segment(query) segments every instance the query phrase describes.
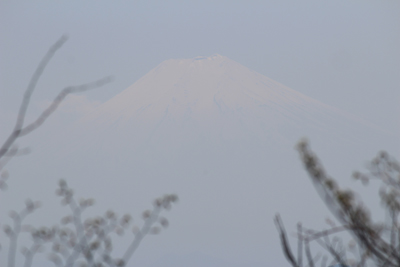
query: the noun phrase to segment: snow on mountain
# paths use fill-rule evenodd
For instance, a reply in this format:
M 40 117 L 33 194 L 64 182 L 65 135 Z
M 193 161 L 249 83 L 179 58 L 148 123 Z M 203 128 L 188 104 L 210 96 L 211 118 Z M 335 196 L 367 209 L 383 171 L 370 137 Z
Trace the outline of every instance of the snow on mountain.
M 173 59 L 165 61 L 118 95 L 93 110 L 56 140 L 36 158 L 28 159 L 33 168 L 24 168 L 28 176 L 47 177 L 47 184 L 54 185 L 54 177 L 66 177 L 74 187 L 97 199 L 100 206 L 117 207 L 122 211 L 140 211 L 152 198 L 165 193 L 177 193 L 182 200 L 172 214 L 171 228 L 156 239 L 140 247 L 138 260 L 155 266 L 165 266 L 161 263 L 150 264 L 164 255 L 197 252 L 233 262 L 266 262 L 265 266 L 282 266 L 285 262 L 272 218 L 279 211 L 291 228 L 301 219 L 307 227 L 320 228 L 322 220 L 329 214 L 306 176 L 293 146 L 303 135 L 310 139 L 313 148 L 327 165 L 327 170 L 343 184 L 359 164 L 371 158 L 390 139 L 387 134 L 362 120 L 310 98 L 220 55 L 209 56 L 190 59 Z M 35 168 L 39 165 L 47 168 Z
M 209 57 L 198 57 L 191 59 L 172 59 L 163 62 L 128 88 L 104 104 L 81 120 L 82 125 L 95 125 L 100 132 L 114 132 L 118 135 L 128 132 L 140 139 L 145 138 L 147 143 L 151 143 L 164 131 L 169 131 L 171 135 L 181 135 L 181 138 L 186 138 L 194 133 L 200 136 L 219 136 L 223 139 L 237 139 L 239 135 L 246 138 L 250 136 L 262 144 L 267 138 L 288 144 L 292 144 L 301 137 L 316 134 L 333 134 L 340 139 L 351 139 L 359 141 L 361 137 L 348 129 L 354 129 L 367 128 L 371 131 L 380 131 L 368 123 L 297 92 L 226 57 L 219 55 L 214 55 Z M 135 135 L 141 133 L 140 137 Z
M 123 118 L 128 119 L 140 116 L 147 119 L 160 117 L 167 113 L 175 117 L 183 118 L 192 114 L 222 114 L 232 112 L 244 112 L 254 108 L 273 107 L 276 111 L 285 116 L 293 117 L 293 113 L 307 108 L 307 102 L 318 106 L 317 102 L 298 93 L 227 58 L 219 55 L 209 57 L 198 57 L 193 59 L 169 60 L 162 63 L 130 87 L 103 105 L 99 112 L 108 114 L 109 119 Z M 272 113 L 267 117 L 272 119 Z
M 332 110 L 329 107 L 278 83 L 235 62 L 226 57 L 219 55 L 208 57 L 197 57 L 193 59 L 174 59 L 165 61 L 147 74 L 130 87 L 107 102 L 96 112 L 87 118 L 89 120 L 95 117 L 100 117 L 104 120 L 129 119 L 159 119 L 166 114 L 177 119 L 182 119 L 193 116 L 239 113 L 253 112 L 257 110 L 265 115 L 267 119 L 272 121 L 296 119 L 296 117 L 306 116 L 307 112 L 315 112 L 324 110 Z

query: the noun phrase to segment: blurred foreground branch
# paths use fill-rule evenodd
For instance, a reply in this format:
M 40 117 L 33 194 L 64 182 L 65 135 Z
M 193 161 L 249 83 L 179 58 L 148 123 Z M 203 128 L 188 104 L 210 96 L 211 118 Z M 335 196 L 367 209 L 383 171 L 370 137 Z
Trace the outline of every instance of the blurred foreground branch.
M 15 125 L 11 133 L 0 147 L 0 171 L 1 175 L 0 182 L 0 189 L 5 189 L 6 185 L 7 173 L 3 173 L 2 170 L 9 160 L 16 156 L 25 154 L 29 152 L 27 149 L 20 149 L 15 144 L 16 140 L 21 137 L 29 134 L 42 125 L 52 113 L 56 110 L 59 105 L 65 98 L 68 94 L 81 92 L 100 87 L 111 82 L 113 77 L 106 77 L 90 83 L 74 86 L 69 86 L 60 91 L 59 93 L 47 108 L 32 122 L 26 125 L 25 124 L 25 120 L 26 114 L 30 101 L 32 95 L 40 78 L 49 62 L 57 51 L 57 50 L 61 48 L 68 38 L 66 36 L 62 36 L 57 42 L 50 47 L 48 51 L 42 59 L 32 76 L 24 95 L 19 110 Z
M 288 261 L 293 267 L 314 266 L 329 266 L 333 264 L 337 266 L 350 266 L 354 267 L 375 266 L 400 267 L 400 228 L 398 215 L 400 210 L 400 164 L 385 152 L 379 153 L 377 157 L 371 161 L 368 167 L 369 172 L 365 174 L 357 172 L 353 175 L 355 179 L 360 181 L 366 186 L 370 180 L 377 180 L 381 182 L 380 198 L 384 209 L 387 215 L 385 219 L 379 222 L 374 222 L 367 207 L 355 197 L 355 193 L 351 190 L 341 189 L 333 178 L 329 177 L 317 156 L 310 148 L 306 140 L 298 143 L 298 150 L 304 166 L 321 198 L 341 225 L 336 227 L 333 222 L 329 222 L 330 226 L 329 230 L 317 231 L 304 228 L 299 224 L 296 235 L 298 242 L 297 246 L 298 250 L 297 257 L 294 256 L 285 228 L 279 214 L 274 218 L 279 233 L 284 254 Z M 310 250 L 310 242 L 316 243 L 326 252 L 324 256 L 320 254 L 313 256 Z M 343 232 L 350 234 L 352 240 L 346 245 L 339 234 Z M 301 261 L 304 254 L 306 258 L 306 265 Z
M 76 266 L 91 266 L 96 267 L 105 266 L 118 267 L 126 265 L 145 236 L 149 234 L 157 234 L 164 228 L 168 227 L 168 220 L 160 215 L 165 210 L 169 210 L 178 199 L 176 195 L 166 195 L 155 200 L 153 205 L 153 209 L 144 211 L 142 216 L 144 221 L 142 228 L 132 224 L 133 220 L 129 213 L 119 217 L 111 210 L 107 211 L 104 216 L 89 217 L 83 220 L 83 214 L 86 209 L 94 204 L 94 199 L 83 199 L 76 201 L 73 191 L 64 180 L 60 180 L 56 194 L 61 197 L 61 204 L 69 207 L 71 213 L 61 219 L 61 224 L 51 227 L 35 227 L 22 224 L 24 219 L 41 205 L 36 202 L 26 201 L 26 207 L 20 212 L 11 211 L 10 216 L 13 222 L 12 226 L 4 225 L 4 231 L 9 238 L 10 242 L 8 253 L 8 267 L 15 267 L 17 247 L 19 235 L 23 232 L 29 233 L 32 241 L 30 246 L 23 246 L 21 252 L 25 258 L 24 267 L 31 267 L 36 254 L 44 251 L 46 247 L 51 248 L 48 258 L 57 266 L 71 267 Z M 113 256 L 113 237 L 123 235 L 132 228 L 133 236 L 131 243 L 120 257 Z

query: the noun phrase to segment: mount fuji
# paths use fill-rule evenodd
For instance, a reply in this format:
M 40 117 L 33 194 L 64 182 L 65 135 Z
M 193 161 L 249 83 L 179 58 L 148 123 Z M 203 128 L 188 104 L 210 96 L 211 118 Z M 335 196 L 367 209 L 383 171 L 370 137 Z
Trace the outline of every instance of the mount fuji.
M 171 145 L 175 148 L 205 139 L 216 140 L 223 143 L 228 140 L 241 142 L 246 140 L 253 142 L 256 146 L 267 143 L 287 145 L 293 145 L 300 137 L 309 136 L 331 135 L 339 141 L 361 141 L 367 132 L 382 132 L 377 127 L 361 119 L 329 106 L 295 91 L 228 58 L 217 54 L 209 57 L 198 57 L 191 59 L 171 59 L 163 62 L 131 86 L 102 105 L 79 122 L 84 127 L 96 128 L 98 133 L 115 135 L 108 140 L 121 140 L 127 134 L 131 144 L 137 140 L 140 145 L 155 146 Z
M 177 193 L 182 200 L 169 216 L 172 225 L 156 240 L 147 240 L 138 251 L 136 264 L 144 266 L 177 266 L 182 257 L 182 265 L 192 265 L 184 255 L 200 254 L 221 259 L 216 262 L 235 262 L 247 266 L 252 262 L 260 262 L 264 266 L 285 266 L 285 260 L 280 247 L 280 243 L 272 218 L 279 211 L 291 228 L 300 219 L 308 227 L 321 228 L 321 220 L 330 215 L 306 176 L 294 147 L 300 138 L 307 137 L 332 176 L 338 179 L 340 184 L 346 183 L 354 168 L 362 168 L 359 164 L 373 157 L 378 150 L 395 144 L 394 137 L 368 122 L 297 92 L 224 56 L 215 55 L 188 59 L 172 59 L 163 62 L 128 88 L 84 116 L 60 136 L 53 135 L 54 143 L 41 148 L 36 158 L 30 158 L 24 170 L 29 176 L 46 177 L 44 183 L 53 185 L 55 177 L 66 177 L 72 186 L 95 198 L 101 207 L 118 207 L 121 211 L 140 210 L 154 197 L 167 193 Z M 169 265 L 161 259 L 173 259 Z

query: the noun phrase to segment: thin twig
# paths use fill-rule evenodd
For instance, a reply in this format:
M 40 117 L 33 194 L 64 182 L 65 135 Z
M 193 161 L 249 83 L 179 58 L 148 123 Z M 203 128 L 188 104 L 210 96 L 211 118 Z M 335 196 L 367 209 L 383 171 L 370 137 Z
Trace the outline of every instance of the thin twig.
M 274 221 L 280 235 L 281 243 L 284 253 L 284 254 L 293 267 L 300 267 L 296 261 L 291 250 L 287 237 L 285 229 L 279 214 L 277 214 Z
M 136 250 L 139 246 L 143 238 L 147 235 L 150 230 L 152 226 L 157 220 L 162 209 L 162 207 L 156 206 L 153 210 L 149 217 L 146 220 L 141 230 L 137 233 L 136 234 L 134 239 L 131 244 L 126 251 L 123 256 L 122 259 L 125 264 L 128 262 Z
M 314 267 L 315 266 L 314 263 L 314 259 L 312 257 L 311 251 L 309 246 L 309 242 L 306 238 L 305 243 L 305 253 L 307 257 L 308 262 L 308 266 L 310 267 Z
M 56 97 L 47 109 L 45 109 L 39 117 L 33 122 L 20 130 L 19 136 L 24 136 L 28 134 L 36 129 L 43 124 L 48 117 L 56 110 L 59 105 L 65 98 L 68 94 L 82 92 L 97 88 L 109 83 L 114 79 L 110 76 L 103 78 L 93 82 L 81 85 L 76 86 L 72 86 L 64 88 Z
M 2 158 L 9 148 L 19 136 L 21 128 L 23 127 L 24 122 L 26 113 L 30 100 L 32 94 L 36 86 L 39 79 L 47 65 L 58 49 L 62 47 L 62 45 L 68 40 L 67 36 L 63 35 L 57 42 L 50 47 L 48 51 L 42 59 L 31 78 L 31 79 L 25 92 L 22 101 L 14 128 L 11 134 L 0 149 L 0 158 Z
M 16 140 L 20 137 L 28 134 L 35 130 L 42 125 L 49 116 L 53 113 L 68 94 L 81 92 L 100 87 L 112 81 L 112 77 L 106 77 L 93 82 L 76 86 L 70 86 L 65 88 L 60 92 L 49 106 L 42 113 L 35 121 L 25 126 L 24 125 L 27 110 L 30 102 L 31 96 L 34 91 L 39 80 L 49 62 L 56 52 L 68 39 L 64 34 L 56 43 L 51 46 L 37 67 L 32 77 L 24 94 L 14 128 L 9 136 L 0 148 L 0 160 L 9 152 L 9 150 Z M 2 164 L 4 167 L 5 163 Z
M 302 237 L 302 227 L 301 223 L 298 223 L 297 227 L 298 233 L 298 260 L 297 258 L 298 266 L 301 267 L 302 267 L 302 263 L 303 247 L 303 243 L 304 241 Z

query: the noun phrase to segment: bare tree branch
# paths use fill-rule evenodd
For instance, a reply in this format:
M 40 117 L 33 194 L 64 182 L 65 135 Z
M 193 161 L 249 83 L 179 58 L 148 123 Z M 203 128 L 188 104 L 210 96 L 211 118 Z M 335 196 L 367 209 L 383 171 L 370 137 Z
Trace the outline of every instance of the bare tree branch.
M 337 227 L 331 225 L 331 229 L 320 231 L 306 230 L 298 226 L 297 232 L 298 244 L 298 260 L 302 257 L 302 246 L 305 245 L 305 255 L 310 267 L 316 263 L 310 251 L 310 242 L 315 241 L 332 257 L 332 263 L 338 263 L 343 266 L 366 266 L 369 262 L 375 266 L 400 267 L 400 229 L 399 225 L 400 203 L 400 164 L 385 152 L 380 152 L 368 167 L 369 174 L 354 173 L 354 178 L 361 180 L 365 186 L 369 180 L 380 180 L 383 185 L 380 194 L 383 206 L 389 216 L 383 222 L 373 222 L 369 211 L 355 195 L 354 191 L 341 189 L 333 178 L 329 177 L 315 153 L 310 148 L 306 141 L 301 141 L 298 146 L 299 153 L 305 168 L 322 199 L 342 225 Z M 286 235 L 282 227 L 278 227 L 284 253 L 290 263 L 294 266 L 295 260 L 290 251 Z M 356 245 L 349 249 L 343 243 L 343 239 L 335 235 L 341 232 L 347 232 L 354 238 Z M 348 258 L 348 251 L 356 256 L 356 261 Z M 356 254 L 355 246 L 359 249 Z M 333 236 L 332 242 L 329 236 Z
M 152 229 L 153 224 L 158 221 L 160 213 L 163 209 L 169 209 L 172 203 L 177 201 L 177 197 L 174 195 L 165 195 L 164 197 L 156 200 L 154 204 L 154 207 L 151 213 L 147 215 L 144 213 L 145 222 L 143 226 L 140 231 L 136 233 L 135 237 L 133 241 L 124 254 L 122 258 L 122 262 L 123 266 L 128 262 L 140 244 L 142 240 Z
M 26 206 L 23 210 L 18 213 L 19 212 L 12 211 L 10 212 L 10 216 L 13 221 L 13 227 L 7 226 L 6 226 L 4 230 L 10 240 L 10 243 L 8 253 L 8 267 L 13 267 L 15 266 L 15 262 L 18 240 L 19 236 L 21 232 L 22 221 L 26 218 L 26 216 L 33 212 L 33 211 L 39 207 L 40 206 L 36 203 L 32 202 L 31 200 L 27 200 L 26 202 Z
M 36 86 L 39 79 L 47 65 L 58 49 L 60 49 L 67 40 L 69 38 L 64 34 L 56 43 L 51 46 L 39 64 L 32 76 L 24 95 L 23 100 L 20 107 L 14 131 L 15 132 L 22 128 L 24 121 L 26 113 L 30 100 L 32 94 Z
M 308 262 L 308 266 L 310 267 L 314 267 L 315 266 L 314 264 L 314 260 L 312 256 L 309 244 L 309 242 L 306 238 L 305 243 L 305 251 Z
M 81 85 L 67 87 L 62 90 L 53 101 L 48 108 L 44 110 L 40 116 L 32 123 L 19 130 L 19 136 L 24 136 L 28 134 L 36 129 L 43 124 L 48 117 L 56 110 L 59 105 L 65 98 L 68 94 L 82 92 L 96 88 L 100 87 L 111 82 L 114 79 L 110 76 L 93 82 Z
M 31 96 L 36 86 L 39 79 L 47 65 L 58 49 L 62 47 L 62 45 L 68 40 L 67 36 L 63 35 L 57 42 L 50 47 L 48 51 L 42 59 L 31 78 L 31 79 L 25 92 L 22 101 L 14 128 L 11 134 L 5 142 L 0 149 L 0 160 L 8 150 L 8 149 L 14 142 L 18 138 L 20 131 L 23 126 L 27 109 L 30 101 Z
M 287 239 L 287 235 L 282 221 L 279 214 L 277 214 L 274 221 L 279 233 L 280 233 L 281 244 L 284 252 L 284 254 L 293 267 L 301 267 L 296 261 L 294 257 L 288 241 Z
M 75 86 L 70 86 L 65 88 L 60 92 L 49 106 L 42 113 L 35 121 L 24 127 L 24 123 L 27 109 L 29 105 L 32 93 L 33 93 L 40 78 L 49 62 L 56 52 L 61 48 L 68 38 L 64 34 L 56 43 L 51 46 L 37 67 L 32 77 L 24 94 L 14 128 L 9 136 L 0 148 L 0 160 L 4 157 L 13 157 L 13 153 L 9 153 L 12 146 L 17 139 L 30 133 L 42 125 L 49 116 L 53 113 L 68 94 L 81 92 L 100 87 L 111 82 L 113 77 L 108 77 L 86 84 Z M 6 163 L 0 162 L 0 170 Z
M 303 245 L 304 241 L 302 237 L 303 231 L 301 223 L 298 223 L 297 228 L 298 247 L 298 259 L 297 257 L 298 265 L 301 266 L 302 266 L 303 247 Z

